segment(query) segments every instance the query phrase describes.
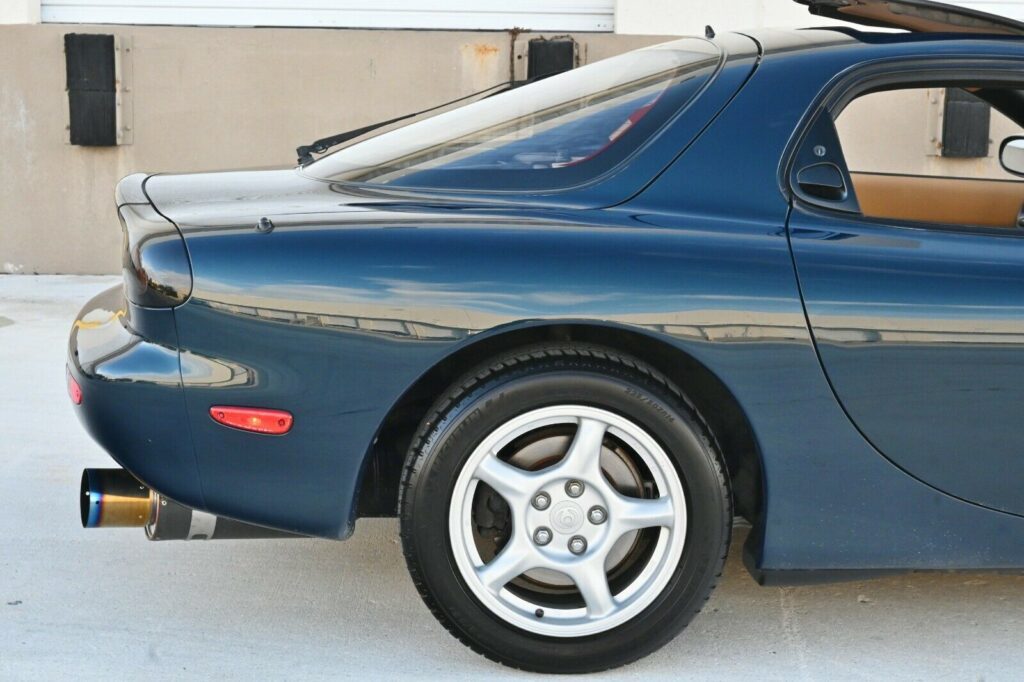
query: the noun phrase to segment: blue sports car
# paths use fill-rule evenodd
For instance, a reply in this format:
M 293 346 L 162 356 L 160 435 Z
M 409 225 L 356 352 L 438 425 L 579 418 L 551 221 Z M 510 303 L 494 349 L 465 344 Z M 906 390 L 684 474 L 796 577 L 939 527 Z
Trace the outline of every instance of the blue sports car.
M 84 526 L 141 526 L 153 540 L 310 536 L 346 539 L 361 516 L 398 516 L 410 574 L 441 624 L 473 649 L 506 665 L 538 671 L 593 672 L 636 660 L 671 640 L 700 612 L 721 571 L 737 516 L 752 525 L 743 553 L 752 576 L 765 585 L 856 578 L 905 569 L 1024 569 L 1024 23 L 922 0 L 799 0 L 817 15 L 900 31 L 838 28 L 705 35 L 647 48 L 524 85 L 493 89 L 456 108 L 384 129 L 371 126 L 301 147 L 298 167 L 278 170 L 128 176 L 117 187 L 125 283 L 88 302 L 70 332 L 68 390 L 85 427 L 122 468 L 85 471 L 80 498 Z M 878 161 L 902 146 L 917 150 L 925 166 L 959 169 L 942 175 Z

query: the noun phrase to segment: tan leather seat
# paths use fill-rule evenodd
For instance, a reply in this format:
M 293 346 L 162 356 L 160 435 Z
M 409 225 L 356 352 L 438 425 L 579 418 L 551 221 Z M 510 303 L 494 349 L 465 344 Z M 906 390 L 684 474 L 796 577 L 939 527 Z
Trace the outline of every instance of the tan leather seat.
M 1009 180 L 990 180 L 866 173 L 851 173 L 854 187 L 863 214 L 868 217 L 909 221 L 1007 228 L 1016 228 L 1024 203 L 1024 182 Z

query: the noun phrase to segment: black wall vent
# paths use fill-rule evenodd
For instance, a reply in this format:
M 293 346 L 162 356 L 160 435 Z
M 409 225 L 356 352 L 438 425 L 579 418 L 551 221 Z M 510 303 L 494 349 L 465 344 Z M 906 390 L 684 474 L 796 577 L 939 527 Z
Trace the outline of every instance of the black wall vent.
M 117 144 L 116 88 L 115 63 L 115 44 L 113 35 L 89 34 L 65 34 L 64 44 L 70 119 L 70 141 L 72 145 L 95 146 L 112 146 Z
M 577 66 L 577 50 L 575 41 L 568 38 L 557 38 L 553 39 L 536 39 L 530 40 L 528 50 L 527 79 L 541 78 L 570 70 Z
M 960 88 L 951 88 L 946 90 L 943 124 L 943 137 L 942 156 L 949 158 L 983 158 L 989 155 L 991 111 L 989 104 Z

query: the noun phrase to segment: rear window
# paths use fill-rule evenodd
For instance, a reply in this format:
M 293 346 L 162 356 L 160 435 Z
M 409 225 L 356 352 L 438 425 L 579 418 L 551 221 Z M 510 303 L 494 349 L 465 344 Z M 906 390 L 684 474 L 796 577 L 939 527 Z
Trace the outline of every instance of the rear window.
M 522 191 L 565 188 L 581 184 L 608 171 L 638 150 L 699 93 L 715 73 L 721 58 L 720 50 L 708 41 L 692 38 L 631 52 L 518 88 L 353 144 L 315 161 L 303 171 L 322 180 L 411 188 Z

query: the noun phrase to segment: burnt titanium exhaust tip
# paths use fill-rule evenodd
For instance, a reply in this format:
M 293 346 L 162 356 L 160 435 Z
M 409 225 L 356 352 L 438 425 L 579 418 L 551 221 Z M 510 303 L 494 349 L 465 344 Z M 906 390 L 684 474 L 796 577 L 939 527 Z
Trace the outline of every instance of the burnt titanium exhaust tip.
M 80 514 L 83 528 L 118 527 L 145 527 L 150 521 L 153 513 L 154 497 L 150 489 L 123 469 L 85 469 L 82 474 L 80 498 Z

